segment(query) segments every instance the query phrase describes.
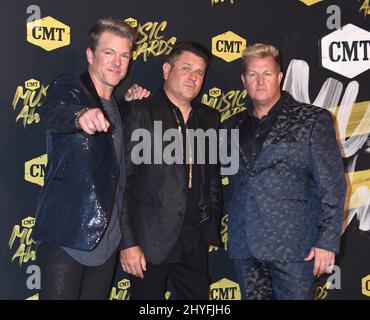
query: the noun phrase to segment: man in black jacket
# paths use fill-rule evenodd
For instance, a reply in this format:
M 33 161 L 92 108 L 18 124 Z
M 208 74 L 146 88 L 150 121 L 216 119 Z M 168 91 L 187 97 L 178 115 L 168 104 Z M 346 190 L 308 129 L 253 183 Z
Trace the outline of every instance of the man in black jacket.
M 183 42 L 176 45 L 163 66 L 164 88 L 145 100 L 132 102 L 123 118 L 125 122 L 126 175 L 127 179 L 122 225 L 122 241 L 121 262 L 123 269 L 131 275 L 131 299 L 163 299 L 166 289 L 167 279 L 171 278 L 176 299 L 208 299 L 210 279 L 208 273 L 208 245 L 220 245 L 220 234 L 219 229 L 222 210 L 221 189 L 218 161 L 211 161 L 217 148 L 217 131 L 219 123 L 219 115 L 217 111 L 192 101 L 200 92 L 210 57 L 209 51 L 199 44 L 192 42 Z M 204 138 L 205 131 L 215 140 L 191 139 L 195 129 Z M 147 140 L 142 143 L 136 143 L 139 136 Z M 173 148 L 175 161 L 170 160 Z
M 91 28 L 89 35 L 89 45 L 87 50 L 88 72 L 79 77 L 64 74 L 55 79 L 49 88 L 46 101 L 41 110 L 42 121 L 47 128 L 46 134 L 48 161 L 45 185 L 41 192 L 36 212 L 36 224 L 33 236 L 40 243 L 37 253 L 42 272 L 41 299 L 107 299 L 110 290 L 117 258 L 117 251 L 121 238 L 120 220 L 122 210 L 125 179 L 124 168 L 122 125 L 118 109 L 112 92 L 126 74 L 130 59 L 134 36 L 132 29 L 120 20 L 108 18 L 100 20 Z M 143 96 L 148 93 L 140 87 L 133 86 L 126 95 L 126 100 L 134 98 L 134 95 Z

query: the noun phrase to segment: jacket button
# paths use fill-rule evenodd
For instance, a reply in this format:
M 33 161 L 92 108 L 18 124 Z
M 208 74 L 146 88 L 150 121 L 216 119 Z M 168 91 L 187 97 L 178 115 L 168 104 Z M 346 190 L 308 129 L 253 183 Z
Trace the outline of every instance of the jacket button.
M 252 177 L 256 176 L 255 175 L 255 172 L 251 172 L 250 175 Z
M 189 188 L 185 187 L 185 189 L 184 187 L 182 192 L 185 194 L 187 194 L 189 192 Z
M 178 214 L 181 218 L 182 217 L 184 216 L 184 213 L 181 211 L 179 211 Z

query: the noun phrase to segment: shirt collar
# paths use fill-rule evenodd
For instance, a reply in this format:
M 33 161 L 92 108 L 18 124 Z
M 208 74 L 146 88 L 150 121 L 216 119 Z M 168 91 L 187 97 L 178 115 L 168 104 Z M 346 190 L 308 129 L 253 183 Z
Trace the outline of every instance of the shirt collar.
M 159 91 L 164 98 L 166 106 L 172 110 L 173 109 L 180 111 L 179 107 L 178 107 L 174 104 L 172 102 L 168 97 L 164 89 L 160 89 Z M 191 112 L 192 114 L 198 107 L 197 103 L 195 103 L 191 102 L 190 104 L 192 109 Z

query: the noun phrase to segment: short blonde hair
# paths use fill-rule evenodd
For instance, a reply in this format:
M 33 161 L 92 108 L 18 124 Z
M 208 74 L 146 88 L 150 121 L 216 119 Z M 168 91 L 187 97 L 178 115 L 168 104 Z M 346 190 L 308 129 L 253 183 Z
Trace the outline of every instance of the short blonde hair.
M 257 43 L 252 45 L 245 48 L 242 54 L 243 64 L 243 74 L 245 73 L 248 62 L 251 58 L 257 58 L 272 57 L 276 63 L 279 73 L 281 70 L 280 55 L 279 50 L 275 47 L 271 45 L 267 44 Z

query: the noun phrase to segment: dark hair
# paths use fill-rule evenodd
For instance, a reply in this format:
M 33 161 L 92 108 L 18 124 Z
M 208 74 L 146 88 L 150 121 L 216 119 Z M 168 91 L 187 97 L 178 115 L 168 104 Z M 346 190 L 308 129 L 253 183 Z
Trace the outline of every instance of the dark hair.
M 131 26 L 123 20 L 118 19 L 114 18 L 104 18 L 97 21 L 91 28 L 88 35 L 88 48 L 90 48 L 94 53 L 99 43 L 99 41 L 102 33 L 107 31 L 112 33 L 121 37 L 128 38 L 131 44 L 131 49 L 135 40 L 135 33 Z
M 209 50 L 204 46 L 196 42 L 190 41 L 184 41 L 176 44 L 168 56 L 166 61 L 170 64 L 173 65 L 174 63 L 183 52 L 190 52 L 203 59 L 205 63 L 207 68 L 211 60 L 212 55 L 211 54 Z

